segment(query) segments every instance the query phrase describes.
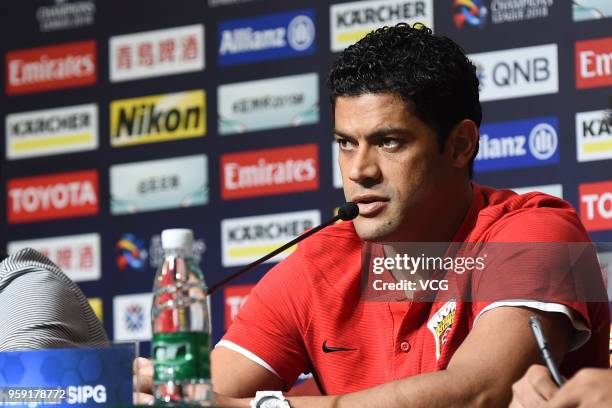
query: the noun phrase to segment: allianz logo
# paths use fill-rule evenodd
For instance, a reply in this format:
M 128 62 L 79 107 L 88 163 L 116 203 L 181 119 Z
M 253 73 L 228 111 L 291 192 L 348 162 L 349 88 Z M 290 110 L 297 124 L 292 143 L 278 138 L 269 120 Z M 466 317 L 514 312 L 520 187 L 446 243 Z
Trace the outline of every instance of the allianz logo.
M 479 143 L 479 152 L 474 160 L 486 160 L 523 157 L 531 154 L 536 160 L 547 160 L 551 158 L 557 150 L 558 144 L 558 138 L 557 133 L 554 127 L 546 123 L 538 123 L 531 131 L 528 136 L 524 135 L 518 135 L 502 137 L 491 137 L 487 134 L 481 135 Z
M 278 48 L 284 48 L 287 44 L 297 51 L 302 51 L 307 49 L 312 45 L 315 35 L 315 27 L 313 22 L 308 16 L 302 15 L 298 15 L 292 19 L 287 27 L 277 27 L 260 30 L 254 30 L 250 27 L 245 27 L 228 30 L 224 30 L 221 35 L 222 37 L 219 51 L 220 55 L 234 54 L 251 51 L 257 51 Z

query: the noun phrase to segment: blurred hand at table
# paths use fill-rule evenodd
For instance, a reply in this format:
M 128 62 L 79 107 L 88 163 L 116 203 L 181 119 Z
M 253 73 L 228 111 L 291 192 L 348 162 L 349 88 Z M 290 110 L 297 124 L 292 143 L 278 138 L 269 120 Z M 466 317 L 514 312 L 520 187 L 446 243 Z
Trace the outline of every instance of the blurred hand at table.
M 134 405 L 152 405 L 154 401 L 152 393 L 153 375 L 153 365 L 152 360 L 140 357 L 138 357 L 134 360 L 133 367 L 133 381 L 135 389 L 133 395 Z
M 133 363 L 133 381 L 135 388 L 133 395 L 133 401 L 135 405 L 151 405 L 154 403 L 154 399 L 152 390 L 153 380 L 153 365 L 152 360 L 140 357 L 137 357 Z M 215 394 L 215 403 L 226 407 L 249 407 L 250 398 L 238 399 Z

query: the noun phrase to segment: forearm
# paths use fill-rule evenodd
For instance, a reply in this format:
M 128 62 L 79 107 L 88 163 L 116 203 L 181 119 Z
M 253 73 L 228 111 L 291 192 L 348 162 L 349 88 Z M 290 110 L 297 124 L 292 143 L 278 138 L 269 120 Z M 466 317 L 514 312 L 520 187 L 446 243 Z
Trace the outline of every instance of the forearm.
M 336 396 L 312 397 L 291 397 L 289 400 L 292 408 L 348 408 L 364 406 L 375 408 L 383 408 L 406 407 L 415 408 L 424 407 L 428 408 L 443 407 L 484 407 L 507 406 L 510 396 L 510 385 L 507 394 L 501 387 L 490 384 L 476 372 L 445 370 L 411 377 L 384 384 L 358 392 Z

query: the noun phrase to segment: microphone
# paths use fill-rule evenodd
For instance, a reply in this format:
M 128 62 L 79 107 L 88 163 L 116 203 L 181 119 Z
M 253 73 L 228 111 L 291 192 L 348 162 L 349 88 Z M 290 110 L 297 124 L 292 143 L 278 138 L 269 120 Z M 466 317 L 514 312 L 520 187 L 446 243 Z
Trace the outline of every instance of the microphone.
M 359 207 L 354 202 L 348 202 L 338 209 L 338 214 L 329 220 L 322 224 L 309 230 L 287 243 L 255 261 L 252 262 L 236 272 L 226 277 L 219 282 L 211 286 L 207 290 L 207 294 L 209 295 L 216 291 L 219 287 L 223 286 L 232 280 L 238 277 L 269 259 L 275 256 L 317 232 L 339 220 L 348 221 L 356 218 L 359 214 Z

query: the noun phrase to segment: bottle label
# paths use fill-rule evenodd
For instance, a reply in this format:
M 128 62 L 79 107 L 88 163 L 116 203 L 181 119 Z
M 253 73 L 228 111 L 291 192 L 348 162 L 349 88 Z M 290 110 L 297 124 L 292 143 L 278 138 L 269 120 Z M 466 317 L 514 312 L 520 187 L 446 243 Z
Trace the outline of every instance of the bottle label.
M 176 332 L 172 333 L 160 333 L 154 334 L 152 344 L 152 351 L 154 370 L 154 382 L 181 381 L 195 381 L 203 379 L 210 379 L 210 359 L 209 355 L 210 347 L 210 337 L 208 333 L 200 332 Z

